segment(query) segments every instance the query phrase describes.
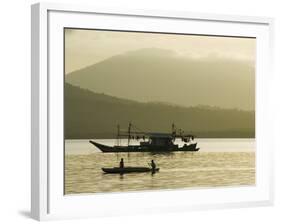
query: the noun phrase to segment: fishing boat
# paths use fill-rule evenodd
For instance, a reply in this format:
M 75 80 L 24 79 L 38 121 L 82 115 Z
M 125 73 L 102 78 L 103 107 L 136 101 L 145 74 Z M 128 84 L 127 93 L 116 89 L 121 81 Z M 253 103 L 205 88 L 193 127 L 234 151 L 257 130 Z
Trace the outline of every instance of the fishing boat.
M 152 168 L 146 167 L 126 167 L 122 168 L 118 167 L 114 167 L 112 168 L 102 168 L 102 171 L 106 173 L 110 173 L 114 174 L 116 173 L 120 174 L 127 173 L 134 173 L 151 172 L 157 172 L 161 169 L 157 168 L 153 170 Z
M 141 130 L 135 131 L 131 130 L 134 126 L 130 122 L 127 132 L 121 132 L 119 124 L 117 127 L 117 144 L 113 146 L 104 145 L 95 141 L 91 140 L 89 142 L 105 153 L 131 152 L 148 152 L 163 153 L 179 151 L 198 151 L 197 144 L 194 140 L 194 136 L 189 134 L 185 134 L 181 129 L 177 130 L 173 123 L 171 133 L 155 133 L 140 131 Z M 180 139 L 184 144 L 180 146 L 174 143 L 176 139 Z M 127 141 L 127 145 L 121 145 L 121 139 L 126 137 Z M 139 144 L 131 145 L 130 142 L 133 139 L 141 142 Z

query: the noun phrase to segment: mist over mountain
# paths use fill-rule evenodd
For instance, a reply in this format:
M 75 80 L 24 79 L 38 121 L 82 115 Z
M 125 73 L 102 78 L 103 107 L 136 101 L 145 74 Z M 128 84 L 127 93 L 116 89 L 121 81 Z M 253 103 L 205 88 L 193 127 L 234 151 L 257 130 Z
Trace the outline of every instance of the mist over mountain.
M 64 117 L 65 121 L 65 139 L 72 139 L 107 138 L 116 138 L 116 127 L 118 123 L 125 130 L 130 122 L 141 129 L 149 132 L 171 132 L 171 126 L 173 122 L 186 133 L 194 134 L 198 137 L 217 138 L 254 138 L 255 134 L 255 113 L 253 112 L 230 109 L 224 109 L 206 106 L 192 107 L 185 107 L 156 102 L 150 103 L 143 103 L 111 96 L 104 94 L 96 93 L 65 83 Z
M 66 75 L 66 82 L 97 93 L 103 93 L 120 98 L 143 102 L 165 102 L 176 105 L 188 107 L 200 105 L 205 105 L 213 107 L 228 108 L 235 108 L 245 110 L 254 110 L 255 106 L 255 69 L 246 62 L 227 58 L 221 58 L 215 55 L 203 58 L 180 57 L 175 51 L 152 48 L 146 48 L 114 56 L 98 63 L 76 71 Z

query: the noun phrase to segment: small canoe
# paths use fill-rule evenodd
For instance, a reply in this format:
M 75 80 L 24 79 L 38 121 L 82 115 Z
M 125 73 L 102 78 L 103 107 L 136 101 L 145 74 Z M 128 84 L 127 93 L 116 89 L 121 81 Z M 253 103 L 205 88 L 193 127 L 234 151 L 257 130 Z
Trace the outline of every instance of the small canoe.
M 159 170 L 159 168 L 156 168 L 154 171 L 152 168 L 146 167 L 126 167 L 122 168 L 118 167 L 114 167 L 112 168 L 102 168 L 102 171 L 106 173 L 117 173 L 121 174 L 126 173 L 131 173 L 135 172 L 139 173 L 144 172 L 158 172 Z

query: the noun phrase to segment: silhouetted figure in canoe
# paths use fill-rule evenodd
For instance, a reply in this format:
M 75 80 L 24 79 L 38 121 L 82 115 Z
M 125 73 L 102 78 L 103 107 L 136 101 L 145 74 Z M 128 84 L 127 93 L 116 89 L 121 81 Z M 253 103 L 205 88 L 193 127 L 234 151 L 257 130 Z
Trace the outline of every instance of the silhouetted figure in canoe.
M 124 161 L 122 157 L 119 164 L 119 168 L 124 168 Z
M 156 168 L 156 164 L 153 159 L 152 161 L 151 159 L 151 164 L 152 172 L 155 172 Z

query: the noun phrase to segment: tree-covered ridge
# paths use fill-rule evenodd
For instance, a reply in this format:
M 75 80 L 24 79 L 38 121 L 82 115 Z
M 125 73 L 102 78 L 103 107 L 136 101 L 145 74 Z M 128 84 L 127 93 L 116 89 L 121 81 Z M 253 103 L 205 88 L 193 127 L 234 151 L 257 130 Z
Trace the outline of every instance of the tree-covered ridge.
M 200 106 L 196 107 L 185 107 L 169 104 L 159 102 L 145 103 L 115 97 L 104 94 L 94 92 L 65 83 L 64 116 L 65 114 L 65 139 L 72 139 L 107 138 L 115 138 L 116 134 L 116 128 L 117 124 L 126 129 L 130 121 L 134 123 L 139 128 L 146 131 L 165 132 L 171 132 L 171 123 L 174 123 L 187 133 L 193 134 L 198 137 L 215 138 L 255 138 L 255 113 L 252 111 L 245 111 L 234 109 L 220 109 L 222 108 Z

